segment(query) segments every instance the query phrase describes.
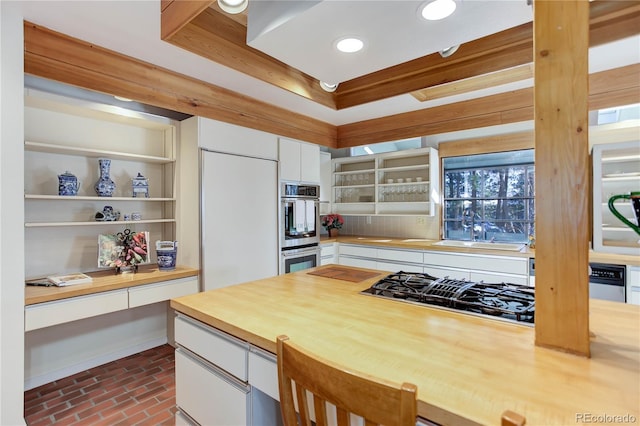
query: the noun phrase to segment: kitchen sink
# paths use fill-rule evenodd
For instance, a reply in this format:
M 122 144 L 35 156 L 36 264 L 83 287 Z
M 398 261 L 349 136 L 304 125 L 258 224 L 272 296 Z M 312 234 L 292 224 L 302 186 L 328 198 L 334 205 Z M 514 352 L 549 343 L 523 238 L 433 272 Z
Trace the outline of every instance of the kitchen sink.
M 525 245 L 521 243 L 500 243 L 484 242 L 472 241 L 450 240 L 443 240 L 432 244 L 436 246 L 459 247 L 465 248 L 488 249 L 495 250 L 516 251 L 520 251 Z

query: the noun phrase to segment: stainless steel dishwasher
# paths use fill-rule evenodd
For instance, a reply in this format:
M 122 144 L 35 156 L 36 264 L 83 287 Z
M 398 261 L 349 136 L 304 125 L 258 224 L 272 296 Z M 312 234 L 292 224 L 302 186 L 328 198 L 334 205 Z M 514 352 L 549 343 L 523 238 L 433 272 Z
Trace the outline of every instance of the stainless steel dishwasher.
M 623 265 L 617 265 L 598 263 L 589 263 L 589 296 L 591 298 L 622 302 L 626 302 L 625 290 L 626 280 L 626 267 Z M 531 258 L 529 264 L 529 285 L 535 286 L 535 259 Z
M 597 263 L 589 263 L 589 284 L 590 298 L 594 298 L 599 299 L 622 302 L 626 301 L 625 291 L 626 277 L 626 267 L 623 265 L 617 265 Z

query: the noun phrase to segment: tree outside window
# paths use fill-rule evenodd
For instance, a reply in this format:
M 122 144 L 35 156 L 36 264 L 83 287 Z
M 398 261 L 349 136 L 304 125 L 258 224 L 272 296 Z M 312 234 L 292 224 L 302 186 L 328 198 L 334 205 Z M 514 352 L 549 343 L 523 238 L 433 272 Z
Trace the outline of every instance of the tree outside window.
M 486 154 L 448 158 L 444 159 L 444 239 L 507 242 L 527 242 L 529 236 L 534 234 L 535 205 L 533 149 L 519 152 Z

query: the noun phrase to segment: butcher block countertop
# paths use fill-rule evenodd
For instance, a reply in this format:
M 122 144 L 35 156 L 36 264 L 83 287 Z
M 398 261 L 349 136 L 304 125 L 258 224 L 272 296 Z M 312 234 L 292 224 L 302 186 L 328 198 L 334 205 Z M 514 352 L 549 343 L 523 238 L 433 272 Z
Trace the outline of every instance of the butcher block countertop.
M 321 238 L 321 243 L 337 242 L 342 243 L 377 246 L 391 248 L 419 250 L 430 250 L 446 252 L 456 252 L 468 254 L 477 254 L 518 257 L 535 258 L 535 249 L 530 249 L 527 245 L 519 251 L 511 251 L 469 248 L 455 247 L 435 245 L 439 240 L 431 239 L 409 238 L 378 237 L 370 236 L 364 237 L 360 236 L 342 235 L 334 238 L 325 237 Z M 640 266 L 640 256 L 627 255 L 611 253 L 597 252 L 589 250 L 589 261 L 592 262 L 625 265 Z
M 61 287 L 25 286 L 25 305 L 30 305 L 108 291 L 182 278 L 197 276 L 200 270 L 193 268 L 178 266 L 173 271 L 160 271 L 157 266 L 146 265 L 140 267 L 136 273 L 119 274 L 115 274 L 113 270 L 86 273 L 93 278 L 92 283 L 74 285 Z
M 276 336 L 283 334 L 320 356 L 332 360 L 348 369 L 399 383 L 409 381 L 418 386 L 418 412 L 421 417 L 443 424 L 462 425 L 471 424 L 498 425 L 503 411 L 511 410 L 526 417 L 527 425 L 568 425 L 586 423 L 595 416 L 626 416 L 639 422 L 640 413 L 640 306 L 593 300 L 590 307 L 591 359 L 534 346 L 534 327 L 359 294 L 389 272 L 333 265 L 327 265 L 298 272 L 173 299 L 170 304 L 176 310 L 273 353 L 276 353 Z M 377 273 L 373 277 L 356 282 L 313 275 L 308 272 L 326 272 L 326 268 Z

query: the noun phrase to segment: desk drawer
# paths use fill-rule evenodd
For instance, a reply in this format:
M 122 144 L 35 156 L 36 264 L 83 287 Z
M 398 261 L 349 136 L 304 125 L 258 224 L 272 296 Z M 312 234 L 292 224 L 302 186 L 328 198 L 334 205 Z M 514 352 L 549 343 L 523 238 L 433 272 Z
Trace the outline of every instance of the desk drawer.
M 194 277 L 165 281 L 159 283 L 133 287 L 129 288 L 129 306 L 131 308 L 168 300 L 178 297 L 198 292 L 198 279 Z
M 128 309 L 128 297 L 126 289 L 100 293 L 31 305 L 25 307 L 25 331 L 29 331 L 55 325 L 104 314 L 121 310 Z

